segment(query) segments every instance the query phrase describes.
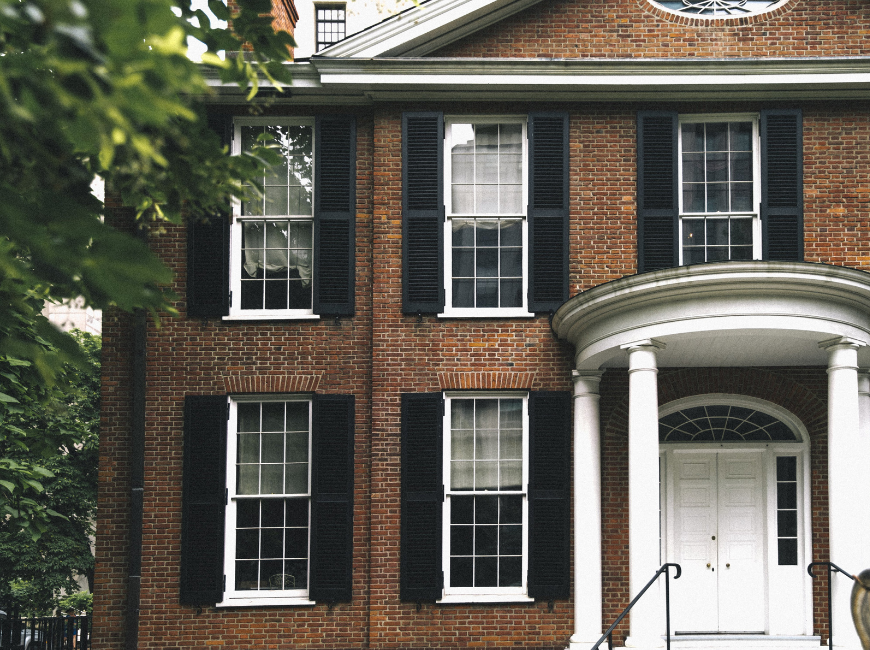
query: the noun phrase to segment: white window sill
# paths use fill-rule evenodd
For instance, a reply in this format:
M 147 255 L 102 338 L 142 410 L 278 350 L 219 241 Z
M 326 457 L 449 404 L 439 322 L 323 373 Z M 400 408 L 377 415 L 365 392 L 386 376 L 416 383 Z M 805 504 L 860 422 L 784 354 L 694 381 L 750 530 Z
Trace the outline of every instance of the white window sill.
M 227 316 L 223 316 L 221 320 L 228 321 L 243 321 L 266 320 L 313 320 L 320 319 L 322 316 L 315 314 L 301 314 L 297 312 L 290 312 L 276 311 L 271 313 L 267 313 L 257 312 L 248 314 L 246 313 L 232 313 Z
M 518 604 L 535 602 L 534 599 L 523 595 L 501 594 L 480 594 L 476 595 L 464 594 L 454 594 L 452 595 L 446 595 L 436 602 L 436 604 L 463 604 L 486 603 L 514 603 Z
M 278 606 L 312 606 L 317 603 L 305 597 L 247 597 L 245 598 L 229 598 L 215 605 L 217 608 L 230 607 Z
M 535 314 L 522 309 L 451 309 L 437 315 L 440 318 L 534 318 Z

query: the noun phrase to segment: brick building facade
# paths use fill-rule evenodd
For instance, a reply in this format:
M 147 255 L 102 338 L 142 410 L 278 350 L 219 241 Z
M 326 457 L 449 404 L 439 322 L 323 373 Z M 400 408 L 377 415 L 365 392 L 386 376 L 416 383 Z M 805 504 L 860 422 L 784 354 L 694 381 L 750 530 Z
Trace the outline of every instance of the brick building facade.
M 855 573 L 867 566 L 863 464 L 870 452 L 870 237 L 870 61 L 866 56 L 870 7 L 864 0 L 690 2 L 541 0 L 427 1 L 297 64 L 289 96 L 259 100 L 254 111 L 228 86 L 209 100 L 210 117 L 235 154 L 264 131 L 274 135 L 288 163 L 269 177 L 263 202 L 234 206 L 231 218 L 169 229 L 150 243 L 175 273 L 180 317 L 160 322 L 108 312 L 104 317 L 104 377 L 94 648 L 589 648 L 663 562 L 680 563 L 683 576 L 670 582 L 673 640 L 684 647 L 801 648 L 828 643 L 827 580 L 806 575 L 809 562 L 830 560 Z M 614 634 L 618 645 L 656 647 L 664 630 L 662 579 Z M 848 617 L 849 579 L 836 576 L 834 642 L 858 650 Z

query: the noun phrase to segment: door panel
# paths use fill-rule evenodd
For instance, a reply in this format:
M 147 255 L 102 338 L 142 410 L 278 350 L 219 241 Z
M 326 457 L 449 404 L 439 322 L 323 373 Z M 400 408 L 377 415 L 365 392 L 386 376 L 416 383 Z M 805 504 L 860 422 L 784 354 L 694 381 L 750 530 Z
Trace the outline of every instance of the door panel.
M 674 453 L 673 547 L 674 561 L 681 564 L 683 575 L 672 587 L 672 612 L 673 630 L 681 632 L 761 632 L 765 629 L 764 556 L 764 507 L 762 473 L 762 454 L 719 451 L 708 453 Z

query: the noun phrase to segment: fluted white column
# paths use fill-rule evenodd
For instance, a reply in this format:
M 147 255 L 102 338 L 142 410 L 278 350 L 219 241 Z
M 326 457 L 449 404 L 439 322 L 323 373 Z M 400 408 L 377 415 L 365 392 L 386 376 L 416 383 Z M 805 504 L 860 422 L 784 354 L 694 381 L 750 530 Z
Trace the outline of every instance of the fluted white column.
M 868 494 L 866 468 L 869 460 L 861 434 L 861 411 L 857 357 L 857 350 L 865 344 L 855 340 L 841 337 L 819 343 L 828 353 L 828 463 L 830 560 L 845 570 L 856 573 L 870 566 L 870 555 L 867 550 L 870 537 L 866 518 L 857 508 L 866 508 Z M 850 594 L 853 582 L 847 577 L 836 573 L 832 581 L 833 641 L 835 646 L 857 650 L 861 648 L 850 614 Z
M 569 644 L 569 650 L 587 650 L 598 640 L 602 633 L 601 477 L 599 395 L 599 386 L 602 373 L 597 371 L 575 371 L 573 372 L 574 388 L 574 627 L 574 631 Z
M 659 520 L 659 441 L 658 434 L 657 351 L 665 347 L 663 343 L 649 339 L 622 346 L 629 354 L 629 411 L 628 434 L 629 492 L 629 563 L 630 597 L 634 597 L 653 576 L 660 565 Z M 656 582 L 633 608 L 630 615 L 630 634 L 625 646 L 647 648 L 663 646 L 664 616 L 659 582 Z

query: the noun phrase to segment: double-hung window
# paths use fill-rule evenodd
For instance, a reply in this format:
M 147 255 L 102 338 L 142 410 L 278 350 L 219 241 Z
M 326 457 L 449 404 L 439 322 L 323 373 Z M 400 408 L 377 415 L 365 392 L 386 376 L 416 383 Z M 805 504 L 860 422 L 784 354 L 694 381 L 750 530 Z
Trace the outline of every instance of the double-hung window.
M 444 317 L 522 317 L 556 310 L 568 298 L 569 144 L 569 114 L 548 112 L 509 117 L 485 116 L 445 116 L 439 112 L 405 112 L 402 119 L 402 244 L 403 312 L 415 314 L 437 314 Z
M 238 153 L 266 143 L 276 147 L 282 159 L 281 163 L 269 169 L 262 179 L 264 192 L 262 196 L 238 204 L 231 232 L 231 314 L 252 318 L 279 315 L 301 317 L 313 315 L 313 201 L 314 163 L 313 120 L 277 120 L 273 118 L 238 119 L 235 124 Z
M 354 399 L 352 395 L 276 394 L 190 395 L 185 397 L 180 596 L 182 604 L 204 606 L 306 605 L 316 602 L 345 602 L 351 599 L 353 508 Z
M 192 215 L 188 230 L 187 289 L 187 317 L 239 320 L 276 319 L 307 319 L 319 317 L 348 316 L 354 315 L 356 186 L 356 120 L 350 115 L 316 116 L 312 118 L 282 117 L 254 118 L 215 114 L 209 122 L 220 131 L 224 142 L 238 156 L 261 142 L 276 148 L 281 162 L 266 171 L 260 180 L 265 192 L 259 197 L 227 207 L 230 214 Z
M 446 299 L 445 314 L 454 316 L 527 315 L 527 267 L 528 233 L 526 216 L 527 194 L 526 118 L 473 118 L 463 117 L 446 119 L 445 192 L 447 218 L 445 222 L 445 284 Z
M 345 38 L 346 32 L 346 4 L 333 4 L 315 5 L 316 21 L 316 51 L 319 51 Z
M 569 513 L 571 402 L 568 392 L 492 392 L 408 393 L 402 395 L 401 473 L 400 596 L 404 601 L 452 603 L 463 602 L 522 602 L 569 597 Z
M 310 498 L 311 416 L 310 400 L 305 399 L 275 401 L 235 400 L 230 403 L 227 464 L 228 485 L 225 553 L 226 587 L 223 604 L 244 603 L 253 600 L 308 599 Z
M 758 118 L 752 115 L 732 116 L 681 116 L 679 132 L 680 166 L 680 263 L 684 265 L 716 261 L 761 259 L 760 195 Z
M 445 441 L 444 482 L 446 489 L 444 512 L 444 599 L 507 598 L 525 595 L 528 565 L 527 544 L 527 495 L 524 488 L 528 483 L 528 418 L 527 396 L 471 397 L 456 395 L 445 399 Z
M 638 204 L 638 272 L 645 272 L 698 263 L 755 260 L 791 262 L 803 260 L 803 164 L 802 115 L 800 109 L 763 109 L 756 114 L 681 115 L 672 111 L 639 111 L 638 116 L 637 200 Z

